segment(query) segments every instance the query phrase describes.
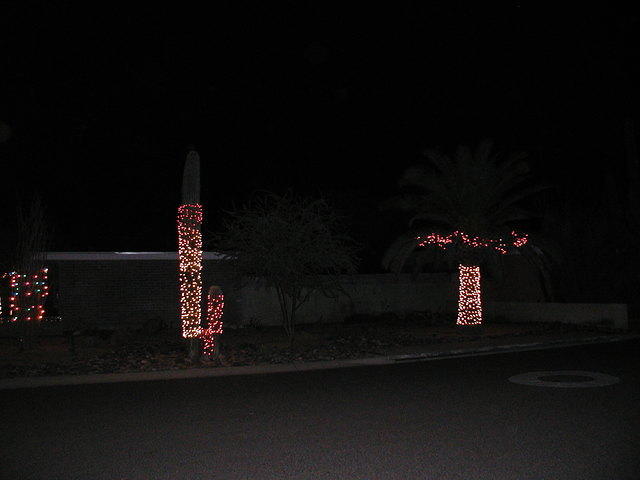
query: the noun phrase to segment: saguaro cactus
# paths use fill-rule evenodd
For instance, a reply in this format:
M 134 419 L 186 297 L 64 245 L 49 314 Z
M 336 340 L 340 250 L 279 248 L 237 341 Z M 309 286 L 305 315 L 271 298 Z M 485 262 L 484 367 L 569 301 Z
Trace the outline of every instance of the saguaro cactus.
M 198 358 L 200 351 L 202 291 L 202 281 L 201 277 L 202 263 L 202 243 L 201 226 L 203 219 L 203 209 L 200 203 L 200 173 L 199 156 L 194 148 L 190 148 L 186 159 L 183 176 L 182 193 L 182 201 L 177 213 L 179 276 L 180 300 L 180 311 L 182 326 L 182 336 L 189 340 L 189 357 L 193 359 Z
M 202 337 L 204 341 L 204 352 L 206 356 L 218 358 L 219 354 L 219 345 L 218 338 L 223 332 L 223 323 L 222 319 L 224 306 L 224 296 L 222 290 L 217 286 L 210 286 L 207 298 L 207 328 L 203 330 Z

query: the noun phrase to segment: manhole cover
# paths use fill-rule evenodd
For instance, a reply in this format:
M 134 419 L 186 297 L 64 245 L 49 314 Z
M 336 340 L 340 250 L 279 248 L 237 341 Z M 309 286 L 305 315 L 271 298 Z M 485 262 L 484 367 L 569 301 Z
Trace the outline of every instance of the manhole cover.
M 604 386 L 614 384 L 620 382 L 619 378 L 609 375 L 595 372 L 573 371 L 548 371 L 544 372 L 530 372 L 517 375 L 510 377 L 509 381 L 519 384 L 537 386 L 568 388 L 593 387 Z
M 538 377 L 538 379 L 543 381 L 558 382 L 576 382 L 593 381 L 594 377 L 589 376 L 573 375 L 551 375 L 547 376 Z

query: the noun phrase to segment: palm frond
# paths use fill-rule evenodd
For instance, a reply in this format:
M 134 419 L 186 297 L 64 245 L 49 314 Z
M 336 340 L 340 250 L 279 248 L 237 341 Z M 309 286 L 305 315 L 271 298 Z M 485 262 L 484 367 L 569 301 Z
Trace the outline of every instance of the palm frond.
M 541 214 L 536 214 L 527 210 L 517 208 L 514 208 L 503 211 L 491 213 L 488 218 L 488 223 L 495 225 L 511 226 L 519 222 L 524 222 L 536 219 L 541 218 Z
M 424 154 L 426 158 L 431 165 L 436 168 L 439 174 L 443 174 L 451 170 L 452 163 L 450 158 L 446 155 L 436 149 L 425 149 Z
M 424 206 L 424 195 L 416 194 L 412 194 L 404 193 L 406 194 L 397 195 L 386 200 L 380 203 L 378 208 L 382 211 L 398 210 L 411 212 L 412 211 L 421 210 Z
M 385 269 L 396 273 L 401 272 L 404 266 L 411 254 L 417 247 L 416 234 L 408 233 L 400 236 L 390 245 L 384 254 L 382 260 L 382 265 Z
M 451 216 L 442 213 L 438 213 L 434 211 L 435 212 L 421 212 L 413 216 L 409 220 L 409 225 L 414 228 L 417 221 L 423 221 L 455 228 L 453 224 Z
M 517 203 L 523 200 L 536 194 L 551 188 L 551 184 L 539 184 L 516 190 L 501 200 L 499 205 L 500 205 L 496 212 L 496 216 L 500 214 Z
M 478 162 L 485 163 L 489 160 L 490 156 L 493 146 L 493 141 L 489 139 L 484 139 L 479 143 L 474 152 L 473 156 Z

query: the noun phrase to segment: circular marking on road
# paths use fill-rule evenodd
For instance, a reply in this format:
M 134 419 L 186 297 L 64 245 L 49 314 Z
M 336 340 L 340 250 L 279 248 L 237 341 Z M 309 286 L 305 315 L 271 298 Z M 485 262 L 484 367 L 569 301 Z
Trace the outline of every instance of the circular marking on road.
M 529 372 L 512 376 L 508 380 L 513 383 L 536 386 L 563 388 L 576 388 L 597 387 L 611 385 L 619 382 L 620 378 L 609 375 L 595 372 L 564 370 L 562 371 L 549 371 Z

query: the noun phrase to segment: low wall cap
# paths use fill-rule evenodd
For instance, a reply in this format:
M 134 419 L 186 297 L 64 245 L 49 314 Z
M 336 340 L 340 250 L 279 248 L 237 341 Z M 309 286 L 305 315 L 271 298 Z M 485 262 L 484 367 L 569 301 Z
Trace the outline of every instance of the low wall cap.
M 46 252 L 46 260 L 173 260 L 177 261 L 177 252 Z M 226 257 L 222 254 L 217 252 L 203 252 L 203 260 L 222 260 Z

